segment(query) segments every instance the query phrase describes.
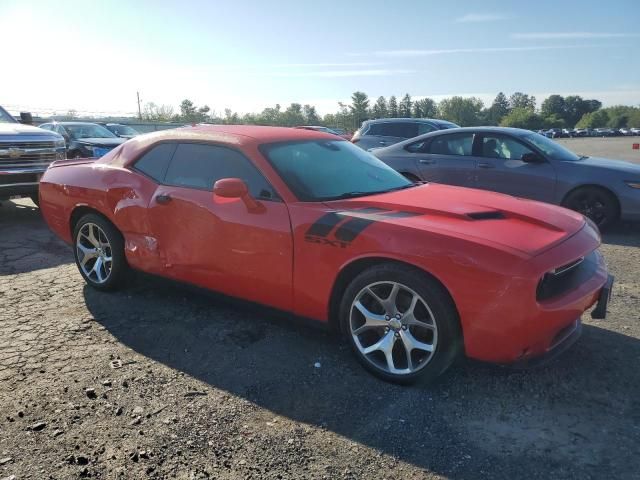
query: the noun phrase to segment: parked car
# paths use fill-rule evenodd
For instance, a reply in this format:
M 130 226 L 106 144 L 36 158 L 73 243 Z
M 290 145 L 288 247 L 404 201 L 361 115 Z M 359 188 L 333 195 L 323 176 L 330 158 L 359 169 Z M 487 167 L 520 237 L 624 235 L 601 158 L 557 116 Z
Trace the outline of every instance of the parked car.
M 304 125 L 306 126 L 298 126 L 294 128 L 301 129 L 317 131 L 339 136 L 348 140 L 352 137 L 349 136 L 345 133 L 339 133 L 337 130 L 330 128 L 322 126 L 308 126 Z
M 574 136 L 579 137 L 588 137 L 593 136 L 592 131 L 591 129 L 587 128 L 584 128 L 580 129 L 575 129 L 574 134 Z
M 112 133 L 118 137 L 129 139 L 134 137 L 140 134 L 137 130 L 128 125 L 119 124 L 115 123 L 107 123 L 102 125 Z
M 565 129 L 557 128 L 554 128 L 547 130 L 546 135 L 549 138 L 569 138 L 569 136 L 568 131 L 565 131 Z
M 355 132 L 351 142 L 366 150 L 388 146 L 413 137 L 433 131 L 445 129 L 458 128 L 459 126 L 453 123 L 444 120 L 430 119 L 390 118 L 386 119 L 369 120 L 364 122 L 359 130 Z
M 632 127 L 630 130 L 633 135 L 640 135 L 640 128 L 636 127 Z
M 38 193 L 39 179 L 46 170 L 51 162 L 65 158 L 65 140 L 59 135 L 33 126 L 20 124 L 5 110 L 0 106 L 0 200 L 5 200 L 16 197 L 30 197 L 34 203 L 39 204 Z
M 413 181 L 428 181 L 484 189 L 561 205 L 581 213 L 593 220 L 601 228 L 606 228 L 620 218 L 627 220 L 640 220 L 640 165 L 624 161 L 589 157 L 577 155 L 556 142 L 528 130 L 496 127 L 478 127 L 447 131 L 435 132 L 383 149 L 374 150 L 374 155 Z
M 600 241 L 596 226 L 570 210 L 488 192 L 433 184 L 416 186 L 367 152 L 334 135 L 301 129 L 247 126 L 200 126 L 139 136 L 98 160 L 55 162 L 40 182 L 43 216 L 56 234 L 72 245 L 77 265 L 84 280 L 99 291 L 121 287 L 131 268 L 175 279 L 322 322 L 344 333 L 360 363 L 385 380 L 404 383 L 438 376 L 462 353 L 481 360 L 526 365 L 562 351 L 575 341 L 580 332 L 580 314 L 597 303 L 593 318 L 604 317 L 612 283 L 598 248 Z
M 67 158 L 84 158 L 101 157 L 117 146 L 125 142 L 128 139 L 118 137 L 114 134 L 104 127 L 95 123 L 83 122 L 54 122 L 40 125 L 40 128 L 56 132 L 66 139 Z

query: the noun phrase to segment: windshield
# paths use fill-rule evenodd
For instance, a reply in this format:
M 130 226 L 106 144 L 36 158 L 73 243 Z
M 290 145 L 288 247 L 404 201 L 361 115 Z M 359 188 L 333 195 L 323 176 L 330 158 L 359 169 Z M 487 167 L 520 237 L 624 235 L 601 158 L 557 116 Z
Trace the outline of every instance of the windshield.
M 138 132 L 131 127 L 126 125 L 110 125 L 106 127 L 112 132 L 118 135 L 127 135 L 134 136 L 139 134 L 139 132 Z
M 288 186 L 301 201 L 320 201 L 361 196 L 409 187 L 414 184 L 367 152 L 347 141 L 330 140 L 328 141 L 313 141 L 291 142 L 262 145 L 261 150 Z
M 527 135 L 523 138 L 543 152 L 547 156 L 554 160 L 561 161 L 579 161 L 582 157 L 567 149 L 558 143 L 545 136 L 535 133 L 533 134 Z
M 0 123 L 16 123 L 16 120 L 7 112 L 1 107 L 0 108 Z
M 69 133 L 71 137 L 75 139 L 92 138 L 116 138 L 116 135 L 100 125 L 87 123 L 88 124 L 67 124 L 63 126 Z

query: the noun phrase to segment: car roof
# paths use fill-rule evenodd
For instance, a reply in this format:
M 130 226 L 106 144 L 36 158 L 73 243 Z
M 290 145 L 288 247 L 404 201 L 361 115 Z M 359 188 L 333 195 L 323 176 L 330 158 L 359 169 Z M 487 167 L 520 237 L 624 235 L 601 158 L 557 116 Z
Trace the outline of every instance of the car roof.
M 451 122 L 439 119 L 421 118 L 407 118 L 397 117 L 395 118 L 384 118 L 367 120 L 366 122 L 369 123 L 394 122 L 403 122 L 416 123 L 429 122 L 441 124 L 444 123 L 449 124 L 454 122 Z
M 312 140 L 346 141 L 334 135 L 315 130 L 283 127 L 240 125 L 220 125 L 198 124 L 197 125 L 163 130 L 137 136 L 125 143 L 122 152 L 118 152 L 114 157 L 108 157 L 108 161 L 117 164 L 124 164 L 152 145 L 163 141 L 217 143 L 233 147 L 257 146 L 268 143 L 289 142 Z

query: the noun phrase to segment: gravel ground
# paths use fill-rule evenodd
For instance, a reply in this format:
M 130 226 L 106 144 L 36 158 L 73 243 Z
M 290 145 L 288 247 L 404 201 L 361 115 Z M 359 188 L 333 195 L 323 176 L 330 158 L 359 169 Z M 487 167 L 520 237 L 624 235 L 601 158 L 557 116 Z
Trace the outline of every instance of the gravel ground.
M 220 479 L 261 478 L 391 479 L 568 478 L 640 478 L 640 225 L 621 226 L 606 236 L 603 250 L 617 282 L 607 321 L 592 321 L 586 314 L 583 338 L 555 363 L 539 370 L 517 371 L 466 361 L 455 367 L 436 384 L 400 387 L 380 382 L 362 370 L 345 346 L 330 334 L 236 303 L 138 274 L 126 292 L 101 294 L 86 287 L 72 262 L 71 250 L 53 237 L 29 201 L 4 202 L 0 210 L 0 479 L 135 478 Z
M 633 144 L 640 144 L 640 137 L 636 136 L 627 136 L 625 137 L 610 137 L 577 138 L 557 139 L 556 141 L 573 151 L 579 154 L 591 156 L 625 160 L 634 162 L 640 164 L 640 149 L 633 149 Z

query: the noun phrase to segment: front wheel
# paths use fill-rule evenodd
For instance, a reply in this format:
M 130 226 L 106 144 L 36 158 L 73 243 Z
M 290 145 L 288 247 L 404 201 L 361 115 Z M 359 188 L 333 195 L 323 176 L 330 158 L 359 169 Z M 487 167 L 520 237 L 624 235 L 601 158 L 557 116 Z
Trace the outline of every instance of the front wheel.
M 407 266 L 389 263 L 375 266 L 364 271 L 353 280 L 345 291 L 340 308 L 340 318 L 342 329 L 360 363 L 368 370 L 384 380 L 396 383 L 408 384 L 420 380 L 433 380 L 447 369 L 462 351 L 462 336 L 456 309 L 447 292 L 436 280 L 419 271 Z
M 106 219 L 96 214 L 87 214 L 80 219 L 74 229 L 74 251 L 76 263 L 81 274 L 89 285 L 100 290 L 113 290 L 119 287 L 122 283 L 128 267 L 125 259 L 123 238 L 118 230 Z
M 578 212 L 589 218 L 597 225 L 600 230 L 604 230 L 611 225 L 618 219 L 619 213 L 618 203 L 614 195 L 606 190 L 596 187 L 583 187 L 577 189 L 569 194 L 561 204 L 565 207 Z

